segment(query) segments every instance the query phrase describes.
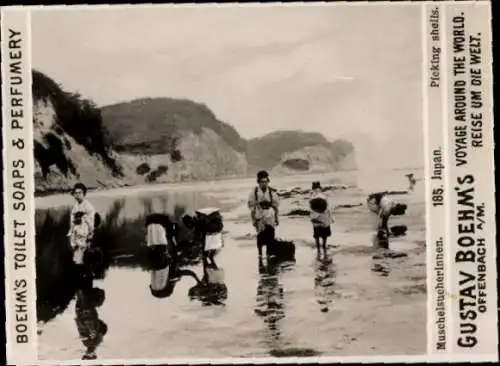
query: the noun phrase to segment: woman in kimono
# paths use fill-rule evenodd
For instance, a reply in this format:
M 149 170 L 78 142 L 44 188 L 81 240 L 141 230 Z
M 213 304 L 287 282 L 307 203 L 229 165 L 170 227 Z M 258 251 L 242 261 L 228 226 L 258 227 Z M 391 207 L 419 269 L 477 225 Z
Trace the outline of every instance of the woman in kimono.
M 269 257 L 272 251 L 268 250 L 275 244 L 275 229 L 279 223 L 278 217 L 279 213 L 279 203 L 276 190 L 269 186 L 269 174 L 265 171 L 260 171 L 257 175 L 257 181 L 258 185 L 251 192 L 248 199 L 248 207 L 250 211 L 253 224 L 257 232 L 257 244 L 259 257 L 262 257 L 262 250 L 263 246 L 266 246 L 266 253 Z
M 78 265 L 82 265 L 84 260 L 84 256 L 93 239 L 96 224 L 99 224 L 96 221 L 96 211 L 92 204 L 85 198 L 87 193 L 87 187 L 81 183 L 76 183 L 72 191 L 72 194 L 76 202 L 72 208 L 70 220 L 70 227 L 67 235 L 69 238 L 71 246 L 74 252 L 74 262 Z
M 85 185 L 81 183 L 76 183 L 72 191 L 72 195 L 75 199 L 75 203 L 72 208 L 71 215 L 70 229 L 68 233 L 68 237 L 71 236 L 72 229 L 75 223 L 74 220 L 76 216 L 75 214 L 79 212 L 82 213 L 80 217 L 83 220 L 87 222 L 87 226 L 91 229 L 88 235 L 88 241 L 92 240 L 96 223 L 95 221 L 96 217 L 96 211 L 92 204 L 86 199 L 87 189 Z

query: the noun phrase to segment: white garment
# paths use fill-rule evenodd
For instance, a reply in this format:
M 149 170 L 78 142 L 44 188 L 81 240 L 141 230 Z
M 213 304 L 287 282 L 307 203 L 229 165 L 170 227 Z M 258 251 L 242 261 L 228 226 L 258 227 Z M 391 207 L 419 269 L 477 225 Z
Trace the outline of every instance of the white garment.
M 322 213 L 318 213 L 314 211 L 310 211 L 310 218 L 314 227 L 326 227 L 330 226 L 333 222 L 333 219 L 331 215 L 331 213 L 328 208 L 326 211 Z
M 205 251 L 214 250 L 220 250 L 223 246 L 224 245 L 222 233 L 218 233 L 214 234 L 208 234 L 206 235 L 205 244 Z
M 70 229 L 67 236 L 70 236 L 74 225 L 74 221 L 75 213 L 79 212 L 83 212 L 84 214 L 82 218 L 83 221 L 86 221 L 91 231 L 93 231 L 94 227 L 95 216 L 96 210 L 88 200 L 84 200 L 80 203 L 76 202 L 71 211 L 70 224 Z
M 388 215 L 390 214 L 392 209 L 395 205 L 395 203 L 388 195 L 384 195 L 381 199 L 379 205 L 379 213 L 381 214 Z
M 252 219 L 256 221 L 257 226 L 256 228 L 258 233 L 264 230 L 266 226 L 277 227 L 277 214 L 279 206 L 279 203 L 276 191 L 270 187 L 267 188 L 266 192 L 263 192 L 258 186 L 256 192 L 254 188 L 250 194 L 248 200 L 248 206 L 252 215 Z M 266 201 L 271 203 L 272 208 L 266 209 L 261 208 L 259 204 Z
M 80 247 L 87 247 L 88 245 L 88 238 L 91 231 L 89 226 L 87 222 L 83 221 L 80 223 L 82 224 L 74 225 L 70 234 L 70 239 L 71 245 L 73 248 Z
M 147 226 L 147 234 L 146 236 L 147 246 L 160 245 L 167 245 L 167 240 L 166 231 L 164 227 L 160 224 L 152 223 Z M 151 271 L 151 281 L 150 285 L 152 289 L 156 291 L 160 291 L 164 289 L 168 282 L 169 266 L 165 268 L 160 270 Z
M 165 228 L 161 225 L 159 224 L 153 223 L 147 226 L 147 246 L 158 245 L 164 244 L 164 245 L 168 244 L 167 239 L 166 232 Z
M 216 283 L 224 284 L 224 273 L 223 269 L 219 268 L 217 269 L 211 268 L 207 268 L 206 271 L 208 284 L 209 283 L 213 284 Z
M 220 210 L 219 208 L 211 207 L 207 207 L 209 208 L 204 208 L 197 210 L 196 209 L 196 213 L 204 214 L 205 215 L 209 215 L 216 212 L 219 212 Z
M 83 264 L 83 260 L 86 249 L 86 248 L 81 247 L 77 247 L 74 249 L 73 256 L 73 260 L 75 264 Z
M 169 266 L 161 270 L 151 271 L 151 281 L 150 283 L 151 289 L 156 290 L 154 291 L 159 291 L 163 290 L 166 286 L 168 282 Z
M 82 220 L 81 224 L 73 226 L 70 233 L 70 243 L 73 250 L 73 261 L 77 264 L 83 264 L 83 257 L 85 252 L 89 246 L 88 238 L 91 231 L 87 222 Z

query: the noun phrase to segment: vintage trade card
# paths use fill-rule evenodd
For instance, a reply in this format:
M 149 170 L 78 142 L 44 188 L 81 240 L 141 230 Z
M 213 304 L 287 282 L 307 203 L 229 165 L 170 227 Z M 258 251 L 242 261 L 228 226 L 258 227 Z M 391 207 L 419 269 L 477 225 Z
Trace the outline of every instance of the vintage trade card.
M 289 363 L 498 362 L 496 238 L 493 129 L 491 2 L 485 1 L 323 2 L 33 6 L 1 7 L 3 180 L 7 361 L 8 365 Z

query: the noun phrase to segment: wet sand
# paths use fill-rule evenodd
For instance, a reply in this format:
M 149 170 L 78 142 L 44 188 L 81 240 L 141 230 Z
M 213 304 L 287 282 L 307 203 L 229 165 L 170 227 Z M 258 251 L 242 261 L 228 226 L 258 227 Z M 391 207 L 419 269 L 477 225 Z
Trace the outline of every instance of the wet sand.
M 402 258 L 375 258 L 372 246 L 374 219 L 365 207 L 341 208 L 334 211 L 334 223 L 328 249 L 328 259 L 318 259 L 312 237 L 312 229 L 308 217 L 281 216 L 277 236 L 296 242 L 296 264 L 279 270 L 277 274 L 259 274 L 254 234 L 245 205 L 249 182 L 244 182 L 239 186 L 230 185 L 233 190 L 213 189 L 218 200 L 231 199 L 233 209 L 225 213 L 226 246 L 217 258 L 218 265 L 223 268 L 229 293 L 225 306 L 203 307 L 197 300 L 190 301 L 186 293 L 195 280 L 183 278 L 169 299 L 155 299 L 149 293 L 149 273 L 136 269 L 112 268 L 104 280 L 95 283 L 106 291 L 106 301 L 99 311 L 100 317 L 108 324 L 109 330 L 97 352 L 99 358 L 240 357 L 295 356 L 336 356 L 422 354 L 426 351 L 426 331 L 425 208 L 421 191 L 397 199 L 410 204 L 407 214 L 390 221 L 391 225 L 404 224 L 408 226 L 408 235 L 391 241 L 391 247 L 408 255 Z M 64 313 L 45 325 L 39 339 L 39 357 L 44 360 L 79 359 L 83 351 L 74 320 L 74 301 Z M 366 197 L 361 190 L 346 189 L 328 192 L 331 205 L 364 203 Z M 282 201 L 281 211 L 284 215 L 292 209 L 305 207 L 306 198 L 297 196 Z M 308 186 L 311 178 L 304 179 L 307 183 L 290 181 L 291 186 Z M 201 266 L 191 268 L 201 276 Z

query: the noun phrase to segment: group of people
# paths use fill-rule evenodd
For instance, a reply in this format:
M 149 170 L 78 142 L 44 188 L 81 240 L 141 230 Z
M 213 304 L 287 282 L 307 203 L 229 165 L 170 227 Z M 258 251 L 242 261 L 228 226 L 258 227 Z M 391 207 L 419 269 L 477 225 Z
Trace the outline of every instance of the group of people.
M 279 199 L 276 189 L 269 186 L 270 180 L 269 173 L 265 171 L 258 171 L 257 176 L 257 186 L 253 189 L 248 198 L 248 204 L 253 224 L 257 233 L 257 245 L 259 257 L 262 257 L 264 246 L 268 257 L 274 257 L 277 249 L 269 250 L 276 245 L 276 228 L 279 224 Z M 332 234 L 331 227 L 334 222 L 332 211 L 319 181 L 314 181 L 312 185 L 311 194 L 309 198 L 310 218 L 312 226 L 312 235 L 315 241 L 318 254 L 322 251 L 326 254 L 327 240 Z M 388 223 L 391 216 L 404 214 L 407 205 L 395 203 L 388 191 L 369 194 L 367 201 L 369 209 L 377 216 L 377 237 L 385 242 L 391 233 Z M 411 173 L 406 175 L 409 181 L 409 192 L 414 190 L 416 181 L 415 176 Z
M 263 248 L 266 247 L 266 253 L 268 257 L 276 256 L 275 251 L 270 252 L 270 247 L 276 244 L 276 228 L 279 224 L 279 199 L 276 189 L 269 186 L 270 180 L 268 171 L 259 171 L 257 174 L 257 181 L 258 185 L 253 189 L 248 198 L 248 206 L 251 216 L 253 225 L 257 233 L 257 245 L 259 257 L 263 256 Z M 315 241 L 318 252 L 322 250 L 326 253 L 327 239 L 332 235 L 331 226 L 334 221 L 327 199 L 323 194 L 320 182 L 317 181 L 312 183 L 312 187 L 310 201 L 310 218 L 313 230 L 313 237 Z
M 73 260 L 79 274 L 87 274 L 77 291 L 76 314 L 75 318 L 82 341 L 87 348 L 84 358 L 91 359 L 96 357 L 95 350 L 107 330 L 106 324 L 99 319 L 96 308 L 102 305 L 104 298 L 104 292 L 92 286 L 92 276 L 88 276 L 88 272 L 86 254 L 91 247 L 95 232 L 100 222 L 100 217 L 91 203 L 86 199 L 87 187 L 81 183 L 76 183 L 72 190 L 75 203 L 71 210 L 70 227 L 67 234 L 73 253 Z M 180 268 L 180 264 L 165 266 L 166 274 L 157 269 L 152 278 L 152 294 L 158 297 L 167 297 L 171 295 L 177 281 L 184 276 L 194 277 L 196 285 L 189 290 L 189 297 L 202 299 L 205 304 L 216 304 L 227 297 L 227 289 L 224 284 L 223 272 L 215 262 L 214 257 L 224 245 L 222 233 L 222 218 L 216 209 L 211 210 L 198 210 L 195 216 L 185 215 L 182 220 L 183 225 L 201 235 L 197 240 L 202 242 L 203 275 L 201 279 L 192 271 Z M 281 250 L 276 247 L 276 229 L 279 224 L 279 210 L 280 204 L 277 190 L 271 187 L 269 173 L 261 170 L 257 175 L 257 186 L 252 189 L 247 202 L 253 225 L 257 233 L 257 246 L 260 264 L 264 247 L 269 260 Z M 318 254 L 322 251 L 326 254 L 328 238 L 332 235 L 331 227 L 334 221 L 330 206 L 319 181 L 314 181 L 312 185 L 309 201 L 311 227 Z M 389 235 L 388 220 L 394 211 L 395 203 L 385 191 L 368 196 L 368 205 L 379 218 L 378 230 Z M 147 245 L 156 246 L 161 242 L 167 245 L 178 244 L 173 239 L 176 231 L 174 222 L 168 228 L 159 221 L 154 220 L 156 216 L 169 216 L 161 214 L 153 214 L 147 224 Z M 207 220 L 215 214 L 219 214 L 214 221 Z M 412 190 L 415 182 L 413 177 L 410 177 Z M 154 283 L 157 279 L 159 282 L 155 291 Z M 174 248 L 174 258 L 178 251 Z M 164 228 L 159 231 L 160 226 Z
M 279 210 L 280 204 L 277 190 L 270 186 L 270 177 L 268 171 L 258 171 L 257 176 L 257 185 L 251 192 L 248 198 L 248 206 L 253 225 L 257 233 L 257 242 L 258 256 L 262 257 L 264 247 L 269 258 L 277 254 L 269 249 L 276 244 L 276 229 L 279 224 Z M 73 259 L 76 265 L 83 265 L 84 255 L 91 243 L 100 217 L 93 206 L 86 198 L 87 188 L 82 183 L 77 183 L 72 190 L 72 194 L 76 201 L 71 212 L 71 222 L 68 234 L 73 252 Z M 331 225 L 335 222 L 327 199 L 324 195 L 320 182 L 312 182 L 311 194 L 309 199 L 310 219 L 312 226 L 312 234 L 318 251 L 326 251 L 328 238 L 332 236 Z M 379 219 L 379 231 L 389 234 L 388 221 L 395 204 L 388 194 L 384 192 L 369 196 L 368 201 L 369 206 L 377 215 Z M 214 263 L 214 255 L 223 245 L 223 238 L 219 231 L 203 236 L 204 258 Z M 205 216 L 212 213 L 201 210 L 196 215 Z M 183 220 L 185 225 L 190 226 L 193 220 Z M 157 237 L 151 235 L 159 242 Z M 148 230 L 154 229 L 151 226 Z
M 257 242 L 258 256 L 262 257 L 264 247 L 268 257 L 276 256 L 276 248 L 270 249 L 276 245 L 276 229 L 279 224 L 279 210 L 280 204 L 277 190 L 270 186 L 270 177 L 267 171 L 262 170 L 257 173 L 257 186 L 252 189 L 247 202 L 253 225 L 257 233 Z M 86 198 L 87 188 L 81 183 L 77 183 L 72 190 L 72 194 L 76 201 L 72 209 L 70 228 L 68 234 L 73 252 L 73 259 L 76 265 L 83 265 L 85 253 L 91 244 L 95 230 L 99 223 L 100 217 L 93 206 Z M 327 199 L 324 195 L 320 182 L 316 181 L 312 183 L 311 195 L 309 199 L 310 219 L 312 226 L 312 234 L 318 251 L 326 252 L 328 238 L 332 235 L 331 226 L 334 222 L 333 216 Z M 370 208 L 378 217 L 378 232 L 388 236 L 389 232 L 388 221 L 396 204 L 386 192 L 371 194 L 367 201 Z M 203 246 L 204 260 L 209 260 L 214 265 L 214 255 L 223 247 L 223 240 L 220 227 L 208 233 L 203 233 Z M 193 226 L 193 220 L 188 216 L 182 221 L 188 227 Z M 196 214 L 205 217 L 213 213 L 200 210 Z M 411 188 L 413 188 L 415 181 L 411 175 Z M 160 242 L 159 238 L 153 235 L 155 242 Z M 154 229 L 151 226 L 148 230 Z

